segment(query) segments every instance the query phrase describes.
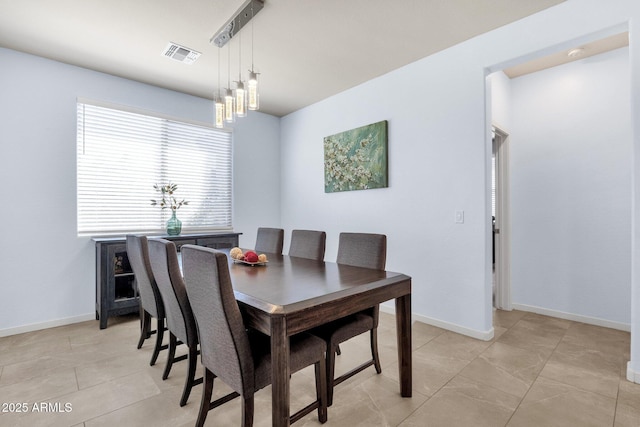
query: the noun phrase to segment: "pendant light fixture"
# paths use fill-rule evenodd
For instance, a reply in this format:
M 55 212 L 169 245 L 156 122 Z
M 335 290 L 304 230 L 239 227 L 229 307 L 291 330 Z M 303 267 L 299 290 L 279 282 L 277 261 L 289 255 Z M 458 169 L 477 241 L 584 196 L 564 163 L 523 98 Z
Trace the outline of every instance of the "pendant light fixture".
M 226 89 L 225 100 L 225 122 L 230 123 L 235 122 L 235 104 L 234 99 L 233 92 L 231 88 L 231 82 L 230 77 L 231 73 L 230 66 L 231 60 L 230 49 L 229 45 L 228 52 L 228 85 Z
M 218 50 L 218 82 L 216 90 L 214 97 L 214 126 L 217 128 L 224 128 L 224 103 L 222 99 L 220 80 L 220 50 Z
M 242 80 L 242 51 L 240 31 L 264 6 L 264 0 L 246 0 L 243 4 L 222 28 L 211 38 L 210 42 L 221 48 L 237 35 L 239 39 L 239 76 L 235 90 L 231 89 L 231 55 L 229 47 L 228 64 L 228 83 L 223 96 L 222 90 L 218 84 L 218 95 L 214 96 L 215 108 L 215 126 L 219 128 L 219 116 L 223 116 L 223 123 L 231 123 L 235 121 L 235 117 L 243 117 L 247 115 L 248 110 L 258 110 L 259 104 L 258 81 L 253 62 L 254 48 L 254 36 L 252 23 L 251 46 L 251 70 L 249 70 L 249 78 L 247 82 Z M 220 68 L 220 60 L 217 67 Z M 220 79 L 220 72 L 218 78 Z
M 240 33 L 238 38 L 239 52 L 239 75 L 237 83 L 236 81 L 235 100 L 235 112 L 237 117 L 245 117 L 247 114 L 247 95 L 241 73 L 242 67 L 241 63 L 242 59 L 242 44 L 241 35 Z
M 248 109 L 254 111 L 259 109 L 259 99 L 258 84 L 257 75 L 259 74 L 254 71 L 254 24 L 252 19 L 251 28 L 251 69 L 249 70 L 248 89 Z M 253 2 L 251 5 L 251 16 L 253 19 L 254 13 Z

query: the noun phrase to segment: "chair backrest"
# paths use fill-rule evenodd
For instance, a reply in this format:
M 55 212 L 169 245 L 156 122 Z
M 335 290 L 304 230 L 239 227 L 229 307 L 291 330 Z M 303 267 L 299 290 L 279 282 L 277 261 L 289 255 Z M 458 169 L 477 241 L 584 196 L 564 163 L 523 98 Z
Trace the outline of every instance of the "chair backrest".
M 292 230 L 289 252 L 289 256 L 304 258 L 322 261 L 324 259 L 326 244 L 326 233 L 323 231 L 301 230 Z
M 187 295 L 178 260 L 176 247 L 173 242 L 163 239 L 148 239 L 150 261 L 153 273 L 164 302 L 168 329 L 180 340 L 189 346 L 196 345 L 198 341 L 195 321 L 189 300 Z
M 134 274 L 140 296 L 143 309 L 156 318 L 165 318 L 164 307 L 161 295 L 154 278 L 149 258 L 148 242 L 146 236 L 127 235 L 126 239 L 127 255 Z
M 255 249 L 256 252 L 264 252 L 282 254 L 284 239 L 284 230 L 276 228 L 261 228 L 263 227 L 257 229 L 257 235 Z
M 339 237 L 339 245 L 336 263 L 380 270 L 384 270 L 386 263 L 386 235 L 379 234 L 359 233 L 341 233 Z
M 183 269 L 187 292 L 192 304 L 200 338 L 201 358 L 203 365 L 237 392 L 244 396 L 252 395 L 254 388 L 254 365 L 249 340 L 237 302 L 233 291 L 226 254 L 213 249 L 192 245 L 184 245 L 181 249 Z

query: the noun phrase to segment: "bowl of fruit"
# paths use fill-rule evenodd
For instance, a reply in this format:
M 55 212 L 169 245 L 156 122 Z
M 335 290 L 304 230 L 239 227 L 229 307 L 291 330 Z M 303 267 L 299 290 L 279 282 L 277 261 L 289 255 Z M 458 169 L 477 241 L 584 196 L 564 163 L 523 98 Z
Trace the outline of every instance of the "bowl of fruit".
M 252 250 L 248 250 L 244 252 L 239 247 L 235 247 L 231 249 L 229 254 L 235 263 L 237 263 L 254 266 L 261 265 L 265 265 L 268 261 L 266 254 L 258 254 Z

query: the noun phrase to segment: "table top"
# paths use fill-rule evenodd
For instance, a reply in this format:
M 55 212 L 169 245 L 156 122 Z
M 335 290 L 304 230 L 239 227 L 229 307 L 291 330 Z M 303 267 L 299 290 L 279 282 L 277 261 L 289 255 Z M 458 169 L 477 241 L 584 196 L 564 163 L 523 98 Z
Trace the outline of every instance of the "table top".
M 271 313 L 285 313 L 307 309 L 329 301 L 343 298 L 349 298 L 397 283 L 410 281 L 410 277 L 400 273 L 356 267 L 334 263 L 267 253 L 269 262 L 264 265 L 253 266 L 234 262 L 229 256 L 229 267 L 234 290 L 238 301 Z
M 267 253 L 268 261 L 265 265 L 249 265 L 235 262 L 229 255 L 229 249 L 219 250 L 227 254 L 231 279 L 236 299 L 242 308 L 249 326 L 269 335 L 268 317 L 283 316 L 289 319 L 287 330 L 292 334 L 367 308 L 388 300 L 411 294 L 411 278 L 404 274 L 294 257 L 283 255 Z M 178 260 L 181 264 L 181 253 Z

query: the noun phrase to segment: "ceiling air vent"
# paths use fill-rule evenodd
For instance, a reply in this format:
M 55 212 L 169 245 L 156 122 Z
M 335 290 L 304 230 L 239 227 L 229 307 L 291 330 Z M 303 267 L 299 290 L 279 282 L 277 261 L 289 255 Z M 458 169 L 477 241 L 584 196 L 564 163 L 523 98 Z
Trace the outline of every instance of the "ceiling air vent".
M 191 64 L 197 60 L 201 54 L 201 53 L 186 47 L 170 42 L 165 49 L 162 54 L 162 55 L 177 61 L 187 64 Z

